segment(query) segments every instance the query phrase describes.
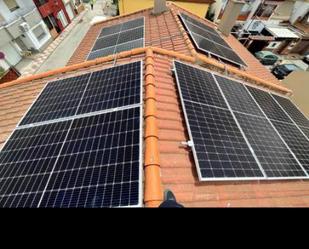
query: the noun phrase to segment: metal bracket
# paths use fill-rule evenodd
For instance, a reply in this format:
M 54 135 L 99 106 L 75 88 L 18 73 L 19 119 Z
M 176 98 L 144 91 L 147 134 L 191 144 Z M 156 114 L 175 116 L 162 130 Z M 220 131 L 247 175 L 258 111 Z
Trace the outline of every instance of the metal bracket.
M 189 148 L 193 147 L 194 143 L 193 145 L 193 141 L 189 140 L 190 141 L 185 141 L 181 142 L 182 146 L 185 147 L 191 147 Z

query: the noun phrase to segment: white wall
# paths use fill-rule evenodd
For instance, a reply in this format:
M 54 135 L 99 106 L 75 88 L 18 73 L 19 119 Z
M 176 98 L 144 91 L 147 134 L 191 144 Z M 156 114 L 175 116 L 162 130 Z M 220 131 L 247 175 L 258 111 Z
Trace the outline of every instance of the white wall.
M 309 10 L 309 5 L 308 1 L 307 3 L 299 1 L 295 2 L 290 19 L 289 18 L 290 23 L 294 24 L 297 20 L 300 17 L 304 17 Z
M 0 46 L 0 51 L 4 52 L 6 57 L 6 60 L 12 65 L 16 65 L 22 58 L 18 52 L 15 48 L 11 43 L 8 43 L 1 47 Z
M 3 0 L 0 0 L 0 12 L 4 19 L 8 22 L 10 22 L 17 18 L 21 15 L 24 15 L 26 10 L 29 10 L 37 8 L 32 0 L 16 0 L 16 1 L 20 8 L 12 12 L 8 9 L 7 5 L 5 4 Z

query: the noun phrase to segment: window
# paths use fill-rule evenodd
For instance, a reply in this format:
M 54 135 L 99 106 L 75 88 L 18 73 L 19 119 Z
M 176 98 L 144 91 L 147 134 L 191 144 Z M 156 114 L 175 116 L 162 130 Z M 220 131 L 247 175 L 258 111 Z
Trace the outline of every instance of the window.
M 19 7 L 15 0 L 4 0 L 4 2 L 7 6 L 10 11 L 12 12 L 18 9 L 19 9 Z
M 34 31 L 32 31 L 38 40 L 39 41 L 41 41 L 46 35 L 46 33 L 44 29 L 40 24 L 39 26 L 34 29 L 32 30 Z

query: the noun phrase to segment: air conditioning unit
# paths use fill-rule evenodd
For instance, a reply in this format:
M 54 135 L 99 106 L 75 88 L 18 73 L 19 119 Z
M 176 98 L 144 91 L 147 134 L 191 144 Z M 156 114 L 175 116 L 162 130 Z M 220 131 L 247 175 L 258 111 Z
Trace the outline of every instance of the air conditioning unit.
M 30 27 L 28 23 L 24 22 L 20 24 L 19 27 L 22 33 L 23 32 L 24 34 L 24 32 L 28 32 L 30 29 Z
M 264 23 L 258 20 L 255 20 L 253 21 L 252 22 L 247 29 L 248 31 L 252 31 L 261 32 L 263 29 L 265 25 L 263 24 Z

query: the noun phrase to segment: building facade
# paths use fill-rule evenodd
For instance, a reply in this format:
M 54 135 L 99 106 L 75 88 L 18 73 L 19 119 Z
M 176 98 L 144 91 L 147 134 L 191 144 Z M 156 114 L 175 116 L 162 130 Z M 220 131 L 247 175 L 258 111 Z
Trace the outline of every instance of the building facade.
M 208 9 L 209 5 L 216 1 L 210 0 L 173 0 L 172 2 L 181 7 L 203 18 L 206 16 Z M 140 10 L 154 6 L 154 0 L 119 0 L 119 11 L 120 15 L 131 13 Z
M 65 29 L 71 22 L 79 12 L 79 6 L 82 4 L 80 0 L 33 0 L 38 9 L 38 10 L 51 33 L 54 38 Z
M 309 50 L 308 27 L 309 22 L 308 21 L 309 3 L 308 1 L 280 0 L 263 0 L 246 0 L 244 6 L 243 6 L 234 29 L 235 34 L 244 45 L 253 53 L 262 50 L 268 50 L 280 54 L 291 54 L 289 53 L 304 54 Z M 228 0 L 219 0 L 210 6 L 209 11 L 211 12 L 212 20 L 219 23 L 226 7 Z
M 0 66 L 6 70 L 15 65 L 20 61 L 25 53 L 31 51 L 42 51 L 49 43 L 52 39 L 47 27 L 41 17 L 32 0 L 0 0 L 0 52 L 5 53 L 5 59 L 0 61 Z

